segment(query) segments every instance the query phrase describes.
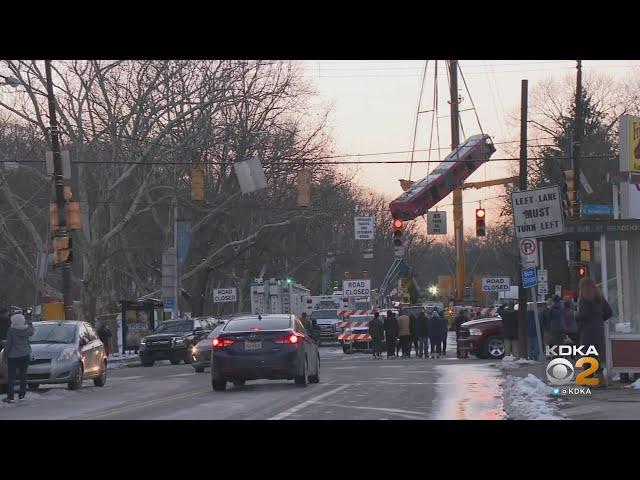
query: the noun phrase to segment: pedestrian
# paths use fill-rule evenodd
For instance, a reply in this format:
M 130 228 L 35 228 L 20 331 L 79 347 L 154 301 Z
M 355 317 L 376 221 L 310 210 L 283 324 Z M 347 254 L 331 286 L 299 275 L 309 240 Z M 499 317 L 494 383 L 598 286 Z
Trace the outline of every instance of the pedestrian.
M 396 346 L 399 326 L 395 314 L 391 310 L 387 310 L 387 315 L 384 321 L 383 325 L 385 333 L 387 350 L 387 357 L 388 359 L 396 357 Z
M 403 358 L 410 358 L 411 345 L 410 318 L 406 313 L 401 310 L 398 319 L 400 345 L 403 353 Z
M 382 358 L 382 344 L 384 337 L 384 326 L 382 320 L 380 319 L 379 312 L 375 311 L 373 319 L 369 321 L 368 326 L 368 332 L 371 337 L 373 345 L 373 358 Z
M 552 298 L 552 305 L 550 309 L 550 345 L 563 345 L 566 333 L 565 326 L 564 308 L 558 295 L 554 295 Z
M 512 356 L 518 359 L 518 323 L 517 312 L 515 311 L 513 299 L 508 301 L 508 302 L 501 305 L 498 310 L 498 313 L 502 319 L 503 329 L 503 338 L 504 342 L 505 356 Z
M 428 321 L 426 315 L 424 311 L 420 311 L 416 319 L 415 324 L 415 330 L 418 341 L 417 342 L 416 353 L 419 359 L 428 356 Z
M 580 345 L 586 349 L 593 345 L 595 347 L 599 361 L 598 373 L 600 373 L 603 367 L 605 356 L 605 339 L 604 322 L 613 316 L 613 314 L 610 306 L 595 283 L 591 278 L 586 277 L 581 280 L 579 286 L 579 296 L 577 322 L 580 324 Z
M 449 319 L 451 319 L 452 315 L 450 311 L 445 312 L 443 311 L 438 311 L 439 317 L 440 315 L 441 325 L 443 325 L 444 330 L 441 337 L 441 350 L 442 356 L 446 356 L 447 341 L 449 325 Z
M 301 322 L 307 332 L 312 332 L 312 326 L 309 320 L 306 312 L 303 312 L 301 315 Z
M 564 305 L 565 330 L 567 335 L 571 341 L 574 345 L 578 345 L 579 339 L 577 324 L 576 319 L 576 315 L 573 302 L 570 300 L 565 300 Z
M 9 318 L 8 311 L 6 307 L 0 307 L 0 341 L 3 341 L 7 339 L 7 333 L 11 323 Z
M 31 353 L 31 348 L 29 339 L 34 333 L 34 329 L 30 321 L 28 323 L 22 314 L 16 314 L 11 317 L 11 326 L 8 330 L 6 344 L 4 353 L 7 363 L 8 372 L 7 381 L 7 397 L 3 400 L 7 403 L 14 403 L 14 391 L 16 378 L 18 378 L 20 383 L 19 390 L 19 399 L 22 400 L 26 397 L 27 377 L 27 371 Z
M 112 333 L 108 327 L 107 323 L 103 323 L 98 330 L 97 333 L 100 340 L 103 343 L 107 357 L 112 354 L 111 343 Z
M 446 325 L 443 321 L 443 317 L 438 314 L 437 310 L 434 309 L 428 322 L 428 335 L 431 346 L 431 352 L 428 358 L 440 358 L 443 333 L 446 334 Z
M 410 333 L 411 337 L 410 346 L 411 347 L 412 343 L 415 351 L 416 357 L 418 356 L 418 344 L 417 323 L 417 318 L 416 314 L 409 314 L 410 322 Z

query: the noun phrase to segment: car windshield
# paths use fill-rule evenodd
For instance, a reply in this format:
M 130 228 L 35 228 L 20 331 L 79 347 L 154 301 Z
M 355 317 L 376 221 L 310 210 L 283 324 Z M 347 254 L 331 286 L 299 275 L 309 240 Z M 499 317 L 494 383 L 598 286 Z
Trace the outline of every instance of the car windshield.
M 338 317 L 337 310 L 318 310 L 320 311 L 315 311 L 311 313 L 311 319 L 338 319 Z
M 263 317 L 260 319 L 257 317 L 246 317 L 233 319 L 229 321 L 224 329 L 224 333 L 233 332 L 245 332 L 253 330 L 251 329 L 270 330 L 282 330 L 291 328 L 291 321 L 288 316 L 268 317 Z
M 188 332 L 193 330 L 193 321 L 171 321 L 169 322 L 164 322 L 156 329 L 155 333 L 179 333 Z
M 30 343 L 35 344 L 54 343 L 67 344 L 71 344 L 75 342 L 75 336 L 77 325 L 69 324 L 45 323 L 47 324 L 34 324 L 34 334 L 30 339 Z

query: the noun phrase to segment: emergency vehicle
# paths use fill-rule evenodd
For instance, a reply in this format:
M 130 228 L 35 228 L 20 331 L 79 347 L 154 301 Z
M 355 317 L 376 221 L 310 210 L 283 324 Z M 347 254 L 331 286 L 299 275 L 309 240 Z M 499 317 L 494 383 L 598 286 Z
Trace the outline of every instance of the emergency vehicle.
M 305 300 L 310 294 L 310 290 L 303 286 L 295 283 L 289 283 L 283 280 L 272 278 L 267 280 L 255 279 L 250 288 L 251 308 L 251 312 L 255 314 L 289 314 L 300 315 L 307 310 Z

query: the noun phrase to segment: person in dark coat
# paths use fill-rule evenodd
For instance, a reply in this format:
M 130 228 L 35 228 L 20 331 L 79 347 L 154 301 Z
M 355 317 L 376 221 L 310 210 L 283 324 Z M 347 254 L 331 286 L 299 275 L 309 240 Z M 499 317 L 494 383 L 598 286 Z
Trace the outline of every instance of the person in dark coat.
M 7 334 L 11 323 L 9 318 L 8 311 L 6 307 L 0 307 L 0 341 L 3 341 L 7 339 Z
M 597 350 L 600 366 L 598 371 L 600 372 L 605 362 L 605 339 L 604 322 L 613 316 L 613 314 L 610 306 L 593 280 L 587 277 L 580 281 L 579 292 L 578 313 L 577 320 L 580 325 L 580 344 L 586 348 L 593 345 Z
M 428 337 L 428 323 L 426 315 L 424 311 L 421 311 L 415 320 L 415 325 L 414 327 L 417 340 L 416 347 L 416 353 L 418 358 L 422 358 L 428 354 L 428 347 L 427 343 Z
M 399 328 L 396 316 L 391 310 L 387 310 L 387 315 L 384 321 L 383 326 L 385 332 L 387 351 L 387 359 L 396 357 L 396 345 L 398 336 L 398 332 Z
M 438 313 L 440 317 L 441 324 L 444 325 L 444 332 L 441 337 L 441 352 L 443 356 L 446 356 L 447 341 L 448 333 L 448 324 L 447 317 L 445 317 L 444 311 L 438 311 Z
M 400 345 L 402 350 L 403 358 L 410 358 L 411 348 L 410 317 L 405 313 L 407 312 L 400 311 L 400 315 L 398 318 L 398 323 L 399 329 L 398 333 L 400 341 Z
M 382 345 L 384 338 L 384 326 L 382 320 L 380 319 L 379 312 L 375 311 L 373 319 L 369 321 L 368 328 L 368 332 L 371 337 L 373 345 L 373 354 L 374 358 L 382 358 Z
M 565 326 L 564 308 L 558 295 L 554 295 L 552 298 L 552 305 L 550 309 L 550 345 L 563 345 L 566 333 Z
M 22 400 L 26 397 L 27 379 L 27 371 L 31 354 L 31 347 L 29 339 L 34 333 L 34 329 L 30 321 L 26 320 L 22 314 L 16 314 L 11 317 L 11 326 L 8 331 L 4 355 L 7 365 L 7 396 L 3 401 L 7 403 L 14 403 L 14 395 L 15 381 L 19 379 L 19 399 Z
M 578 345 L 579 340 L 578 331 L 576 320 L 576 314 L 572 300 L 565 300 L 564 305 L 565 330 L 567 335 L 574 345 Z
M 103 323 L 98 330 L 97 334 L 100 340 L 104 346 L 106 355 L 108 356 L 112 353 L 111 344 L 112 333 L 105 322 Z
M 498 310 L 498 313 L 502 319 L 503 329 L 503 335 L 505 351 L 505 356 L 509 356 L 518 357 L 518 322 L 517 313 L 514 308 L 514 302 L 510 300 L 510 301 L 500 306 Z
M 428 322 L 428 334 L 431 347 L 431 352 L 429 358 L 440 358 L 443 339 L 447 332 L 446 327 L 446 322 L 442 316 L 440 316 L 436 309 L 434 310 Z

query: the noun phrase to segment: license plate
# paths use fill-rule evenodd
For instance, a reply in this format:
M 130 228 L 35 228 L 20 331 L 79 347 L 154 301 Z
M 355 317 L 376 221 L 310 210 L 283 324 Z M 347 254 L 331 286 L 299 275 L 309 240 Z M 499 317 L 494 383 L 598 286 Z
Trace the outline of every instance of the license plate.
M 258 350 L 262 349 L 262 341 L 245 341 L 245 350 L 247 351 L 254 350 Z

